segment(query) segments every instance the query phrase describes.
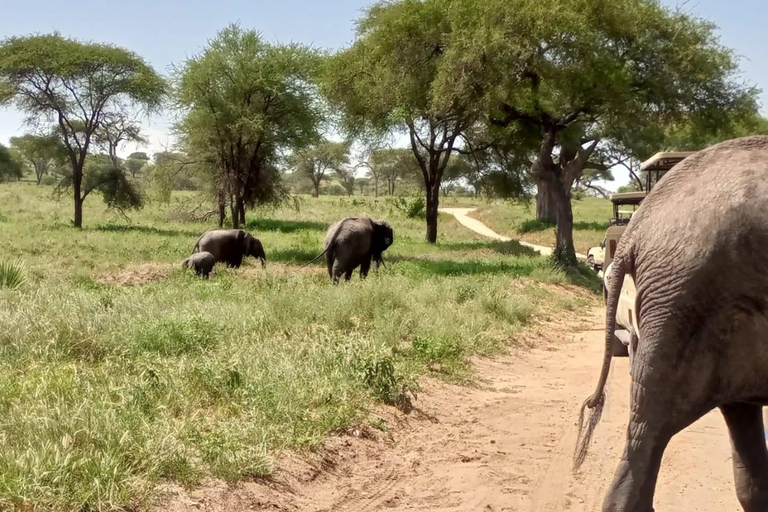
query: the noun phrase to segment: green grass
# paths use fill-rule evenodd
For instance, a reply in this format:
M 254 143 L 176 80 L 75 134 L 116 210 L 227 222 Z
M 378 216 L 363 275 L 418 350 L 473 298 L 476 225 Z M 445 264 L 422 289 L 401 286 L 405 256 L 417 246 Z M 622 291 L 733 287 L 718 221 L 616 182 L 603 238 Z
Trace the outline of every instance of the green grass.
M 491 203 L 476 201 L 474 205 L 479 205 L 477 210 L 469 215 L 482 221 L 496 232 L 514 238 L 536 244 L 551 247 L 555 245 L 555 226 L 537 221 L 535 213 L 535 202 L 528 205 L 503 202 L 495 202 Z M 611 203 L 607 200 L 595 198 L 585 198 L 572 201 L 574 218 L 574 242 L 577 252 L 586 254 L 589 248 L 596 246 L 604 239 L 609 219 L 612 214 Z
M 249 214 L 248 228 L 263 241 L 269 262 L 265 271 L 251 259 L 240 270 L 217 268 L 209 281 L 200 280 L 179 267 L 208 223 L 180 221 L 179 207 L 191 196 L 178 194 L 171 205 L 152 204 L 128 220 L 106 210 L 95 196 L 87 201 L 83 231 L 71 228 L 71 203 L 52 201 L 49 188 L 15 184 L 0 186 L 0 236 L 4 241 L 3 260 L 23 260 L 30 275 L 20 289 L 0 289 L 0 509 L 34 507 L 57 510 L 143 509 L 150 505 L 156 485 L 167 479 L 191 486 L 209 475 L 231 481 L 269 474 L 280 451 L 312 449 L 326 436 L 367 420 L 367 411 L 377 402 L 399 405 L 412 398 L 424 374 L 462 383 L 472 380 L 470 357 L 496 354 L 518 345 L 516 337 L 529 323 L 559 311 L 586 307 L 594 299 L 582 293 L 565 299 L 551 292 L 551 283 L 576 282 L 586 287 L 595 285 L 588 276 L 566 276 L 519 244 L 482 241 L 447 216 L 441 216 L 439 244 L 425 244 L 423 220 L 406 218 L 386 199 L 304 198 L 300 211 L 285 208 Z M 395 230 L 395 244 L 384 254 L 388 266 L 367 279 L 331 286 L 321 262 L 306 270 L 298 267 L 319 253 L 327 224 L 350 214 L 389 219 Z M 132 287 L 107 284 L 115 274 L 142 275 L 148 266 L 150 278 Z

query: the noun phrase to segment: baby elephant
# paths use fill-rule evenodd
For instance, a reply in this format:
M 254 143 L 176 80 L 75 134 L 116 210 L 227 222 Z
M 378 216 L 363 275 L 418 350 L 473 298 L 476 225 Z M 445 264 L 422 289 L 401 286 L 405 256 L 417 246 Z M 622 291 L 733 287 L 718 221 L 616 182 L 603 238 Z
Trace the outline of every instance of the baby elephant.
M 215 257 L 209 252 L 199 252 L 193 254 L 182 262 L 182 268 L 193 268 L 197 275 L 201 275 L 207 279 L 215 263 Z

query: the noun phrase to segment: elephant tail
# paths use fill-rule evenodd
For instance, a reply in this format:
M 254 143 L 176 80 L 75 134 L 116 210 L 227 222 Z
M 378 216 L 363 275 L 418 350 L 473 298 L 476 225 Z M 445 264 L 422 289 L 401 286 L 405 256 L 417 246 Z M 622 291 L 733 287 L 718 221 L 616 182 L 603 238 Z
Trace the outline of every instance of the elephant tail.
M 584 461 L 595 429 L 601 418 L 606 398 L 605 389 L 610 369 L 612 357 L 612 340 L 616 324 L 616 316 L 620 294 L 626 272 L 626 260 L 617 258 L 614 262 L 608 285 L 606 303 L 606 324 L 604 357 L 599 380 L 595 391 L 583 404 L 579 414 L 577 443 L 574 455 L 574 470 L 578 469 Z M 586 409 L 590 409 L 590 415 L 585 426 L 584 422 Z
M 310 265 L 320 258 L 321 257 L 330 249 L 330 244 L 329 247 L 325 249 L 319 254 L 309 262 L 302 266 L 301 268 L 304 268 Z

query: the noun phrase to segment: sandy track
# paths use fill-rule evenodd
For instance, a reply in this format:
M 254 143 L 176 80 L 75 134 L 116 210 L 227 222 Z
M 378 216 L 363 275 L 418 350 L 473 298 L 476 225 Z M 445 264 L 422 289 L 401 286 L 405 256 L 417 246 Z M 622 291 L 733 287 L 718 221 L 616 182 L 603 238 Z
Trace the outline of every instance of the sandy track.
M 453 215 L 459 223 L 471 230 L 485 237 L 501 241 L 511 241 L 514 239 L 498 234 L 480 221 L 469 216 L 470 213 L 478 208 L 439 208 L 439 211 L 445 213 Z M 517 242 L 526 247 L 530 248 L 544 256 L 548 256 L 552 254 L 552 248 L 534 244 L 519 240 Z M 576 257 L 581 261 L 586 261 L 586 256 L 577 252 Z
M 271 482 L 243 483 L 230 487 L 214 482 L 190 494 L 178 493 L 162 510 L 244 511 L 249 510 L 339 512 L 391 510 L 456 511 L 597 511 L 621 453 L 628 414 L 629 377 L 626 358 L 614 359 L 605 413 L 584 466 L 577 475 L 571 475 L 571 456 L 575 440 L 578 407 L 595 386 L 601 361 L 603 312 L 598 309 L 557 338 L 555 328 L 541 328 L 538 337 L 539 348 L 491 360 L 475 362 L 482 386 L 464 387 L 429 381 L 416 403 L 418 410 L 408 414 L 384 412 L 393 430 L 375 439 L 348 436 L 332 439 L 323 454 L 311 458 L 286 460 Z M 674 438 L 665 455 L 656 501 L 658 511 L 736 512 L 740 510 L 733 491 L 728 440 L 722 418 L 715 411 Z

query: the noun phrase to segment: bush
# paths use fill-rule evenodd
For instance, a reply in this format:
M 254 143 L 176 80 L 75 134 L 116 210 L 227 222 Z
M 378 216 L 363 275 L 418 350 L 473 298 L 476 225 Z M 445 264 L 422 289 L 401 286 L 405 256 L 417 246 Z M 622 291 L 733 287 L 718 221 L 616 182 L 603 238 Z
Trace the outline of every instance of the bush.
M 27 269 L 23 262 L 19 261 L 14 262 L 0 262 L 0 288 L 4 288 L 17 289 L 23 285 L 27 278 Z
M 410 200 L 403 197 L 397 197 L 393 202 L 394 206 L 409 218 L 414 218 L 424 216 L 426 204 L 423 195 L 418 194 L 413 196 Z

